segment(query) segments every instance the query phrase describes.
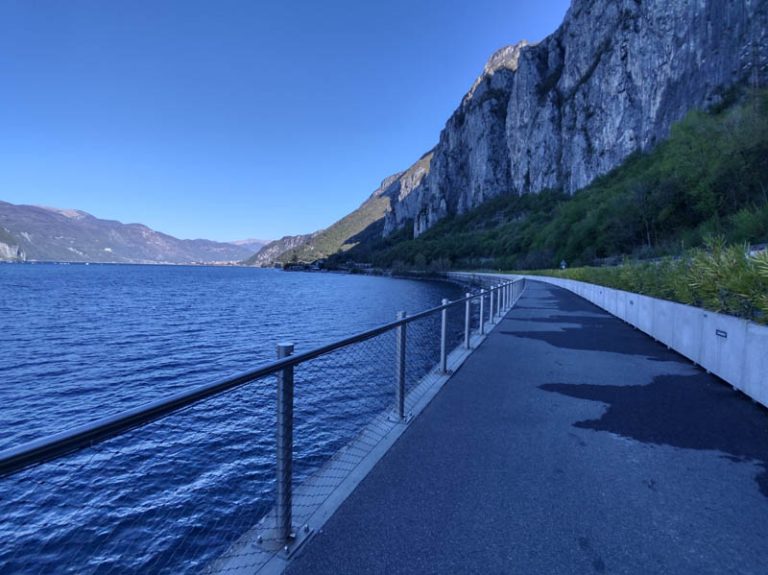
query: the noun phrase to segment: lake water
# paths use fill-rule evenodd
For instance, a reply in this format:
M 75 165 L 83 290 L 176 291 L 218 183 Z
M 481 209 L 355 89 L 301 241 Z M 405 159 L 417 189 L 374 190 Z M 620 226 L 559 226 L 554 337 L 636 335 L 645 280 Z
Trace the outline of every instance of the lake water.
M 320 273 L 309 274 L 245 268 L 33 264 L 0 266 L 0 449 L 4 449 L 145 403 L 165 395 L 242 372 L 274 358 L 277 341 L 293 341 L 300 352 L 393 320 L 397 310 L 420 311 L 461 296 L 463 289 L 448 283 Z M 88 449 L 0 481 L 0 572 L 45 573 L 171 573 L 196 572 L 268 508 L 272 489 L 273 389 L 268 382 L 248 385 Z M 297 387 L 304 384 L 305 418 L 298 426 L 297 457 L 305 471 L 337 449 L 350 433 L 329 433 L 329 421 L 347 430 L 358 429 L 382 403 L 358 404 L 347 386 L 361 381 L 360 365 L 367 365 L 366 382 L 378 381 L 391 366 L 381 359 L 392 347 L 383 341 L 318 362 L 303 375 L 297 373 Z

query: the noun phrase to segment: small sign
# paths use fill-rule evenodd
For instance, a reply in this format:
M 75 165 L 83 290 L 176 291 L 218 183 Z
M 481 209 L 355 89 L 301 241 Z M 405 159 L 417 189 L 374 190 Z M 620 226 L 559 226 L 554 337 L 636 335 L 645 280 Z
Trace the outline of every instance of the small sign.
M 726 331 L 721 330 L 717 329 L 716 331 L 716 335 L 719 337 L 726 338 L 727 340 L 728 335 Z

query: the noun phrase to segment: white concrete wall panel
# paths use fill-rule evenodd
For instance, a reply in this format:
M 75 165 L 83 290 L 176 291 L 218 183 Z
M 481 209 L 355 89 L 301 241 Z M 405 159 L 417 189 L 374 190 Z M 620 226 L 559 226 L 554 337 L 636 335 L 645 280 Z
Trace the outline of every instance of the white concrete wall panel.
M 746 327 L 744 358 L 742 377 L 743 386 L 742 391 L 764 405 L 768 406 L 768 328 L 749 322 Z
M 692 361 L 699 364 L 701 363 L 701 343 L 703 331 L 703 318 L 704 314 L 703 310 L 689 306 L 671 304 L 675 306 L 673 309 L 674 329 L 671 347 Z

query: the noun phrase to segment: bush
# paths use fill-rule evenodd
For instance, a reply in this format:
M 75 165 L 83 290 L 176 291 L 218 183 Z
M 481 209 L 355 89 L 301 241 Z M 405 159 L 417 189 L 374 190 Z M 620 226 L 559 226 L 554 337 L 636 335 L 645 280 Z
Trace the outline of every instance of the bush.
M 545 275 L 577 280 L 701 307 L 717 312 L 736 316 L 762 323 L 768 323 L 768 250 L 750 257 L 748 245 L 727 245 L 722 237 L 707 238 L 704 247 L 690 251 L 680 258 L 666 258 L 652 262 L 631 262 L 627 260 L 620 266 L 609 268 L 582 267 L 563 270 L 557 269 L 529 272 L 535 275 Z

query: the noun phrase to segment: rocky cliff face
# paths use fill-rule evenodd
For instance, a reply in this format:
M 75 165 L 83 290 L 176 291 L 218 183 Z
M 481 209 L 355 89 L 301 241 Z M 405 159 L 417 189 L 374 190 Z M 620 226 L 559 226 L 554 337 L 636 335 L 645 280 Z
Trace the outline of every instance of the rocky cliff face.
M 26 255 L 19 245 L 18 240 L 4 228 L 0 226 L 0 261 L 21 262 L 26 261 Z
M 396 218 L 391 216 L 393 210 L 397 205 L 401 210 L 400 217 L 411 218 L 415 215 L 408 212 L 409 205 L 404 200 L 410 196 L 419 187 L 430 172 L 433 158 L 433 150 L 422 157 L 406 171 L 384 181 L 381 188 L 382 192 L 390 201 L 385 215 L 383 232 L 386 236 L 397 228 Z
M 308 234 L 292 236 L 285 236 L 277 240 L 270 242 L 264 246 L 256 253 L 242 263 L 246 265 L 261 267 L 270 267 L 279 262 L 282 255 L 294 250 L 308 242 L 313 236 L 321 232 L 316 232 L 312 234 Z
M 705 108 L 719 103 L 732 85 L 742 83 L 764 85 L 768 80 L 768 0 L 574 0 L 560 29 L 535 46 L 524 42 L 495 53 L 442 132 L 428 173 L 419 184 L 397 195 L 386 218 L 385 234 L 412 221 L 416 236 L 450 213 L 462 213 L 492 197 L 505 193 L 535 193 L 547 188 L 561 188 L 572 193 L 614 168 L 636 150 L 647 150 L 667 136 L 671 125 L 692 108 Z

